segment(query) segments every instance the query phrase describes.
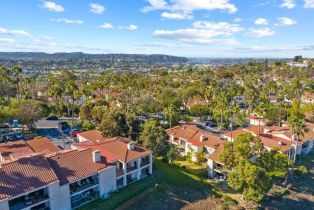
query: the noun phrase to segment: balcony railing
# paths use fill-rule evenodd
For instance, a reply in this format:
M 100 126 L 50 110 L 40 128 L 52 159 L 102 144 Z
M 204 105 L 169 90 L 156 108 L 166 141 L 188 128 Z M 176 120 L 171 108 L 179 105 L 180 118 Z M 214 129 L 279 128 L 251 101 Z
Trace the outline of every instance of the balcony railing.
M 132 167 L 128 167 L 127 170 L 127 172 L 129 172 L 133 171 L 137 169 L 137 166 L 136 165 Z
M 141 163 L 141 167 L 145 166 L 150 164 L 150 163 L 149 159 L 142 159 Z
M 84 192 L 71 198 L 71 205 L 73 209 L 77 208 L 86 204 L 87 203 L 91 202 L 99 198 L 100 196 L 99 192 L 94 189 L 91 189 Z
M 116 177 L 122 176 L 124 174 L 124 170 L 121 168 L 119 169 L 117 169 L 116 172 Z
M 18 210 L 30 207 L 40 203 L 41 202 L 45 201 L 45 200 L 49 199 L 49 198 L 48 194 L 41 194 L 43 195 L 39 195 L 23 196 L 21 197 L 10 201 L 9 204 L 9 206 L 10 210 Z
M 81 182 L 80 183 L 78 182 L 70 184 L 70 193 L 73 194 L 84 190 L 98 184 L 98 180 L 94 178 L 88 178 L 84 180 L 79 181 Z

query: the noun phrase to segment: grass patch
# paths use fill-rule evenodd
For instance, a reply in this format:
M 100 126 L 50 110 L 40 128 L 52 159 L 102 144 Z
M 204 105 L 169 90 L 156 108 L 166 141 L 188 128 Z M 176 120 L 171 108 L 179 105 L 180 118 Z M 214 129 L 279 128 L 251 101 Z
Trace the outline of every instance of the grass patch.
M 150 205 L 158 206 L 159 205 L 165 205 L 165 200 L 169 201 L 167 205 L 182 205 L 186 202 L 192 202 L 197 199 L 206 198 L 213 195 L 220 196 L 209 183 L 203 181 L 203 179 L 188 169 L 166 163 L 159 159 L 156 159 L 154 163 L 154 174 L 150 177 L 145 178 L 126 187 L 113 194 L 109 199 L 95 201 L 80 208 L 80 210 L 99 210 L 104 209 L 108 210 L 115 209 L 124 204 L 129 201 L 131 205 L 123 205 L 127 209 L 134 209 L 139 208 L 138 204 L 141 200 L 142 204 L 141 209 L 152 209 Z M 132 198 L 140 200 L 132 203 Z M 132 207 L 133 203 L 137 205 L 135 208 Z M 146 203 L 147 199 L 152 201 Z

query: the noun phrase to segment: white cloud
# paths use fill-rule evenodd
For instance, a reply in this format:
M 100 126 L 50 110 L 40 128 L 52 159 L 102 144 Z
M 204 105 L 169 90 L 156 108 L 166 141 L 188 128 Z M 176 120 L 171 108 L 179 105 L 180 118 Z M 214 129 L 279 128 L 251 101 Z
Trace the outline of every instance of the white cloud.
M 249 36 L 253 36 L 258 38 L 267 37 L 275 35 L 275 32 L 269 28 L 261 28 L 257 29 L 250 29 L 248 33 Z
M 236 18 L 235 17 L 234 22 L 238 23 L 243 21 L 243 19 L 241 18 Z
M 230 13 L 234 13 L 237 11 L 237 7 L 233 4 L 228 1 L 230 0 L 147 0 L 147 1 L 150 5 L 143 8 L 142 10 L 143 12 L 147 12 L 155 10 L 164 10 L 169 12 L 168 15 L 169 17 L 169 14 L 184 14 L 188 17 L 193 17 L 192 13 L 197 10 L 207 10 L 205 11 L 219 10 L 226 11 Z
M 21 36 L 27 36 L 27 37 L 31 36 L 29 33 L 23 30 L 19 30 L 13 29 L 15 30 L 9 30 L 5 28 L 0 27 L 0 34 L 10 35 Z
M 280 24 L 283 25 L 293 25 L 297 23 L 298 22 L 290 18 L 286 17 L 281 17 L 279 18 L 278 19 Z
M 96 14 L 103 14 L 103 13 L 105 9 L 105 7 L 103 5 L 95 3 L 90 3 L 90 11 Z
M 314 8 L 314 0 L 305 0 L 304 3 L 304 8 Z
M 232 24 L 225 22 L 216 22 L 198 21 L 193 23 L 193 28 L 182 29 L 172 30 L 155 30 L 153 35 L 164 38 L 170 39 L 177 40 L 181 42 L 192 44 L 218 45 L 219 44 L 231 45 L 238 44 L 236 40 L 230 37 L 236 33 L 244 29 L 237 24 Z
M 111 24 L 109 23 L 105 23 L 99 26 L 104 29 L 111 29 L 115 27 Z
M 45 1 L 44 3 L 43 1 L 42 7 L 48 9 L 49 11 L 56 12 L 64 12 L 64 10 L 63 6 L 60 5 L 55 3 L 56 2 L 49 1 Z
M 132 30 L 137 30 L 138 28 L 138 26 L 136 25 L 132 24 L 126 27 L 125 28 L 125 29 Z
M 295 0 L 283 0 L 282 4 L 280 6 L 281 8 L 292 9 L 296 7 L 296 5 Z
M 4 43 L 9 44 L 15 43 L 15 40 L 10 38 L 0 38 L 0 43 Z
M 201 21 L 197 21 L 193 23 L 193 26 L 198 29 L 204 29 L 214 31 L 218 31 L 222 33 L 221 35 L 225 35 L 229 36 L 235 33 L 239 32 L 244 29 L 239 26 L 241 25 L 236 24 L 232 24 L 225 22 L 215 22 Z
M 52 18 L 49 20 L 55 22 L 59 23 L 74 24 L 82 24 L 85 22 L 81 20 L 76 20 L 63 18 L 59 18 L 55 19 L 56 18 Z
M 174 13 L 164 12 L 161 14 L 161 18 L 162 17 L 169 19 L 175 19 L 179 20 L 184 19 L 192 19 L 193 17 L 192 15 L 183 13 Z
M 268 20 L 264 18 L 257 18 L 254 23 L 257 25 L 268 25 Z

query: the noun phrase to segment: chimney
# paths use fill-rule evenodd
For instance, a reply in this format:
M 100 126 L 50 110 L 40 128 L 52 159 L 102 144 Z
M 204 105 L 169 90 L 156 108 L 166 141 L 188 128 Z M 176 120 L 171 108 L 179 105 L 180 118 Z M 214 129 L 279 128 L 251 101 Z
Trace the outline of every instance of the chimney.
M 92 152 L 93 160 L 96 164 L 97 163 L 101 162 L 101 154 L 99 150 L 94 151 Z
M 200 137 L 200 141 L 202 142 L 208 139 L 207 138 L 205 135 L 201 135 Z
M 0 154 L 0 163 L 4 161 L 4 159 L 1 153 Z
M 283 145 L 284 144 L 283 141 L 279 141 L 278 144 L 279 145 Z
M 131 142 L 127 144 L 128 151 L 129 150 L 134 150 L 135 144 L 136 143 Z

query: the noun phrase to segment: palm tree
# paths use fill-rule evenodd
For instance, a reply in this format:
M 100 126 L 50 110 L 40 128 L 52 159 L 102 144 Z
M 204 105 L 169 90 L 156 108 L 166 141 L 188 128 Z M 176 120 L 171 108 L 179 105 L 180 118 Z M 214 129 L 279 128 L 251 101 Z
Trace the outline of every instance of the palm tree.
M 170 128 L 172 128 L 172 123 L 174 118 L 176 114 L 175 108 L 173 104 L 169 105 L 169 106 L 165 108 L 163 112 L 165 116 L 169 122 Z
M 299 137 L 304 135 L 305 132 L 308 132 L 308 128 L 306 126 L 304 118 L 305 117 L 302 109 L 300 105 L 300 101 L 296 100 L 295 99 L 292 103 L 292 106 L 290 110 L 290 114 L 288 119 L 288 123 L 290 124 L 292 132 L 292 135 L 291 140 L 295 140 L 296 142 L 296 148 L 294 153 L 293 162 L 295 162 L 297 153 Z
M 22 72 L 22 68 L 20 66 L 16 65 L 14 65 L 12 69 L 13 76 L 13 80 L 14 84 L 16 87 L 17 98 L 19 98 L 20 94 L 19 86 L 20 80 L 20 75 Z

